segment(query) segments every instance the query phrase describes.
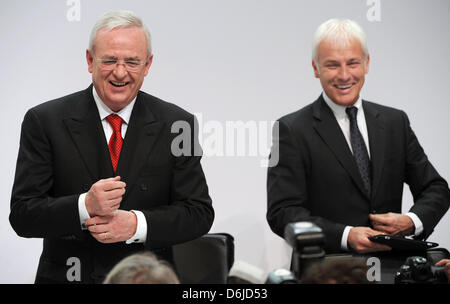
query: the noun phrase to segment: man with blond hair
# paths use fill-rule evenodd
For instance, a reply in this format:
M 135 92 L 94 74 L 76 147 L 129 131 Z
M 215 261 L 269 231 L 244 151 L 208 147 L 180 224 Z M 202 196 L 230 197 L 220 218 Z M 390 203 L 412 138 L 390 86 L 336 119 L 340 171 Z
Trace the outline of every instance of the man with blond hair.
M 85 283 L 101 283 L 110 269 L 124 257 L 139 251 L 150 250 L 165 260 L 173 262 L 172 245 L 194 239 L 208 232 L 213 222 L 214 214 L 199 156 L 194 151 L 199 151 L 196 134 L 189 134 L 191 141 L 186 154 L 171 150 L 173 139 L 178 135 L 171 130 L 172 123 L 184 121 L 194 130 L 194 116 L 180 108 L 141 91 L 140 89 L 153 61 L 149 31 L 138 17 L 127 11 L 116 11 L 104 14 L 93 28 L 86 57 L 93 84 L 85 90 L 36 106 L 27 112 L 23 121 L 17 166 L 11 201 L 10 223 L 19 236 L 45 239 L 36 277 L 36 283 L 78 282 Z
M 410 126 L 407 115 L 402 111 L 363 100 L 360 95 L 369 67 L 370 59 L 365 34 L 358 24 L 350 20 L 331 19 L 319 26 L 314 36 L 312 63 L 314 76 L 320 80 L 323 91 L 316 101 L 300 110 L 279 119 L 279 137 L 274 139 L 273 151 L 279 151 L 279 164 L 268 169 L 268 202 L 267 219 L 273 231 L 282 237 L 287 223 L 302 221 L 312 221 L 322 228 L 326 236 L 325 249 L 327 253 L 346 251 L 354 251 L 360 253 L 390 250 L 387 246 L 371 242 L 368 237 L 380 234 L 411 236 L 426 239 L 450 206 L 450 194 L 447 182 L 438 174 L 429 161 Z M 402 193 L 404 183 L 408 184 L 414 199 L 414 204 L 407 214 L 401 214 Z

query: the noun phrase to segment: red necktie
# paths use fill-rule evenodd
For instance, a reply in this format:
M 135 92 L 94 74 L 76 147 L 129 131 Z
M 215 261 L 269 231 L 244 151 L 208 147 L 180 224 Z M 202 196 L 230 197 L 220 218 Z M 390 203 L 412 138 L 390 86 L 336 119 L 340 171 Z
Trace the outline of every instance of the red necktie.
M 122 136 L 121 135 L 121 131 L 122 121 L 121 117 L 115 114 L 112 114 L 106 117 L 106 118 L 113 130 L 108 146 L 109 148 L 111 159 L 114 170 L 115 173 L 117 168 L 117 167 L 123 142 Z

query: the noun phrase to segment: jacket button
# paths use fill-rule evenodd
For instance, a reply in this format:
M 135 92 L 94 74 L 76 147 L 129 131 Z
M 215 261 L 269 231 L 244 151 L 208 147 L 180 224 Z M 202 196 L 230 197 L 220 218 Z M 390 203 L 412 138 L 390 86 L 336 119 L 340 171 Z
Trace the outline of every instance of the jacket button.
M 82 189 L 85 191 L 88 191 L 90 189 L 89 184 L 86 184 L 86 183 L 82 185 Z
M 147 184 L 141 184 L 140 187 L 141 191 L 147 191 L 148 189 L 148 188 Z

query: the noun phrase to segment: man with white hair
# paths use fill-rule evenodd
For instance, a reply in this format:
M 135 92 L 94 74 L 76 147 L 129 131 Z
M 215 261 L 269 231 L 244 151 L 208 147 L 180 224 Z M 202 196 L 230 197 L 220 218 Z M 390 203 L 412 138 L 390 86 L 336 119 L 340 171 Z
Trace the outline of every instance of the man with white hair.
M 19 236 L 45 239 L 36 277 L 36 283 L 76 282 L 89 283 L 101 283 L 110 269 L 126 256 L 139 251 L 150 250 L 163 259 L 173 263 L 172 245 L 194 239 L 208 232 L 213 222 L 214 212 L 200 161 L 198 142 L 194 129 L 195 117 L 180 108 L 139 90 L 153 60 L 149 31 L 138 17 L 127 11 L 114 11 L 103 15 L 93 28 L 86 57 L 93 84 L 88 89 L 34 107 L 26 113 L 23 123 L 15 179 L 12 194 L 10 220 L 12 226 Z M 179 135 L 170 129 L 175 122 L 186 122 L 192 132 L 182 137 L 192 139 L 184 143 L 183 151 L 172 151 L 172 140 Z
M 314 35 L 312 63 L 315 77 L 320 80 L 323 91 L 316 101 L 300 110 L 279 119 L 279 138 L 274 138 L 273 151 L 279 151 L 279 164 L 268 169 L 268 202 L 267 219 L 273 231 L 283 238 L 284 228 L 289 222 L 312 221 L 322 228 L 326 236 L 325 249 L 327 253 L 350 251 L 361 253 L 390 250 L 388 246 L 372 242 L 367 238 L 379 234 L 405 236 L 410 235 L 423 239 L 427 238 L 450 206 L 450 194 L 447 182 L 438 174 L 429 161 L 410 126 L 407 115 L 402 111 L 363 100 L 360 95 L 369 67 L 370 58 L 364 32 L 355 21 L 332 19 L 321 24 Z M 407 214 L 401 214 L 403 184 L 408 183 L 414 199 L 414 204 Z

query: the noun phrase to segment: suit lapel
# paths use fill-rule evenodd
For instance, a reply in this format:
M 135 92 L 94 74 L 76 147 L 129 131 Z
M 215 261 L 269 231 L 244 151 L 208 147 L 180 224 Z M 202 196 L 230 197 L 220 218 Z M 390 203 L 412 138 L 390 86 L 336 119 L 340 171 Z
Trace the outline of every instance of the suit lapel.
M 370 150 L 372 165 L 372 198 L 375 195 L 380 181 L 384 164 L 385 149 L 386 143 L 386 137 L 384 123 L 382 117 L 376 108 L 372 104 L 367 102 L 363 100 L 363 106 L 367 125 L 369 141 L 370 145 Z
M 340 163 L 349 174 L 354 182 L 363 194 L 369 199 L 367 192 L 365 189 L 355 161 L 344 135 L 331 109 L 326 104 L 321 95 L 317 101 L 313 103 L 313 115 L 315 120 L 313 126 L 323 140 L 330 149 Z
M 94 182 L 100 179 L 113 176 L 113 171 L 108 148 L 97 108 L 92 95 L 92 84 L 85 92 L 85 98 L 79 101 L 77 105 L 72 110 L 70 118 L 63 120 L 83 160 L 91 177 Z
M 143 95 L 139 93 L 131 115 L 129 125 L 124 140 L 117 169 L 117 175 L 120 175 L 122 180 L 127 183 L 127 191 L 124 198 L 130 193 L 131 187 L 135 182 L 140 170 L 147 162 L 150 153 L 153 148 L 162 129 L 163 124 L 157 121 L 154 115 L 145 101 Z

